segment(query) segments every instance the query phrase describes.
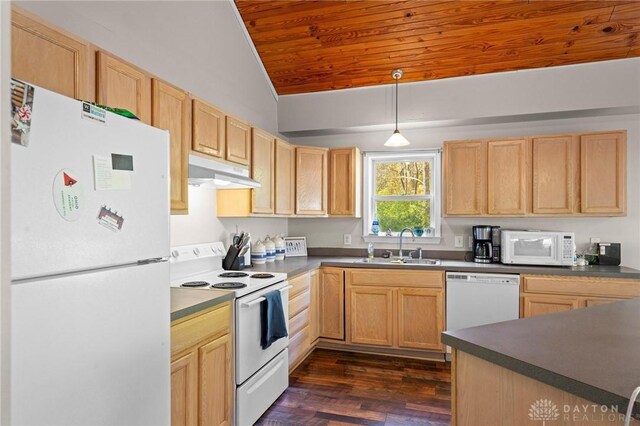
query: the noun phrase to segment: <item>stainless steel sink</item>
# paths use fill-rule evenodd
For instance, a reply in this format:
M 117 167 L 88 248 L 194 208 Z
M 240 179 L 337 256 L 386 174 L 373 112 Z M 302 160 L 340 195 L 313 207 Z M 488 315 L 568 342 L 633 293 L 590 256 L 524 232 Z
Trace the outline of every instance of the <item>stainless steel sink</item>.
M 361 258 L 354 261 L 354 263 L 386 264 L 387 265 L 412 265 L 435 266 L 440 265 L 440 260 L 436 259 L 415 259 L 406 257 L 402 258 L 396 257 L 389 258 L 375 258 L 371 259 L 367 258 Z

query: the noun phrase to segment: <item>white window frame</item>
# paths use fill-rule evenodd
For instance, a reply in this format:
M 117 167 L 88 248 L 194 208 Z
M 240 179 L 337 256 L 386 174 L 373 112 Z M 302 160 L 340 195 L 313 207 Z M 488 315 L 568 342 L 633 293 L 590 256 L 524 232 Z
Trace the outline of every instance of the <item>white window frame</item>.
M 367 242 L 399 242 L 398 232 L 391 236 L 385 236 L 386 230 L 381 229 L 378 236 L 370 234 L 371 227 L 375 210 L 375 163 L 383 161 L 429 161 L 432 165 L 432 183 L 431 194 L 427 196 L 385 196 L 385 200 L 394 200 L 431 199 L 431 235 L 427 235 L 427 231 L 422 237 L 416 237 L 414 241 L 410 233 L 404 233 L 403 238 L 403 243 L 419 245 L 424 244 L 439 244 L 441 239 L 441 205 L 442 201 L 441 190 L 441 149 L 436 149 L 429 150 L 394 152 L 365 152 L 363 166 L 363 239 Z

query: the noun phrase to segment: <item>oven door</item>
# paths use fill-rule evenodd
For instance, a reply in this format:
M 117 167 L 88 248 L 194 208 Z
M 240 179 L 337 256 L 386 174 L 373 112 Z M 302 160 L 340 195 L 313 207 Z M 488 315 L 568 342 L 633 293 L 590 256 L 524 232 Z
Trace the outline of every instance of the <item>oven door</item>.
M 289 337 L 277 339 L 269 348 L 263 350 L 261 346 L 261 327 L 260 306 L 265 294 L 278 289 L 281 294 L 285 319 L 288 325 L 288 295 L 290 287 L 287 280 L 237 299 L 236 304 L 236 323 L 235 327 L 236 335 L 236 382 L 239 386 L 259 370 L 284 349 L 288 347 Z
M 562 265 L 561 253 L 560 235 L 556 233 L 534 232 L 503 232 L 502 244 L 503 256 L 503 263 L 516 264 L 547 265 Z

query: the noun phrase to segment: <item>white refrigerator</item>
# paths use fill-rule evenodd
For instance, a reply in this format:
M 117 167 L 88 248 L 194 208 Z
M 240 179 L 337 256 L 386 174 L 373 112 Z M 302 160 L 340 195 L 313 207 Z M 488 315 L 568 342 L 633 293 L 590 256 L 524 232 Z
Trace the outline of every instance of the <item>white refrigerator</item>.
M 11 424 L 50 425 L 168 425 L 170 421 L 170 328 L 169 251 L 169 137 L 167 132 L 46 90 L 13 81 L 12 90 L 11 228 L 12 232 L 11 343 Z

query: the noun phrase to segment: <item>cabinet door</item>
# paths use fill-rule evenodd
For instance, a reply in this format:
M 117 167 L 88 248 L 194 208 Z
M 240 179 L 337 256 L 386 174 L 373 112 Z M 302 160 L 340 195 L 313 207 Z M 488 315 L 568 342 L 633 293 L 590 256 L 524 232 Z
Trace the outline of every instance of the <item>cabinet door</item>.
M 477 216 L 486 213 L 486 170 L 487 160 L 486 143 L 479 141 L 466 141 L 462 142 L 445 142 L 444 147 L 444 175 L 445 215 L 464 215 Z
M 234 117 L 228 116 L 226 118 L 226 160 L 244 165 L 250 165 L 251 159 L 251 128 L 249 124 Z
M 310 273 L 311 284 L 310 282 L 310 304 L 309 308 L 310 314 L 310 325 L 309 323 L 310 340 L 312 344 L 319 338 L 319 278 L 319 274 L 318 270 L 315 270 Z
M 523 298 L 523 316 L 526 318 L 541 315 L 572 310 L 581 307 L 579 298 L 567 296 L 535 295 L 525 295 Z
M 574 188 L 576 159 L 575 150 L 577 145 L 573 136 L 565 136 L 537 137 L 532 138 L 533 196 L 532 213 L 537 214 L 569 214 L 574 212 Z
M 597 214 L 625 214 L 626 207 L 626 132 L 606 133 L 580 135 L 581 170 L 580 174 L 581 184 L 581 212 Z
M 233 380 L 231 358 L 231 337 L 229 333 L 206 344 L 199 348 L 199 415 L 198 424 L 204 426 L 231 425 L 232 393 Z
M 625 299 L 606 298 L 602 298 L 599 297 L 595 298 L 586 298 L 585 301 L 585 306 L 588 307 L 599 305 L 612 303 L 617 302 L 624 300 Z
M 151 124 L 151 76 L 144 71 L 120 59 L 99 50 L 97 54 L 97 103 L 115 108 L 125 109 L 136 115 L 139 119 L 147 124 Z
M 296 147 L 296 214 L 307 215 L 323 215 L 327 213 L 327 174 L 328 170 L 327 159 L 328 150 L 324 148 L 310 147 Z
M 444 291 L 432 289 L 398 288 L 398 346 L 406 348 L 427 349 L 440 351 L 444 349 L 440 339 L 444 326 Z
M 208 103 L 199 99 L 193 99 L 192 108 L 192 149 L 198 152 L 220 158 L 224 158 L 225 150 L 225 114 L 221 111 Z
M 347 343 L 381 346 L 393 346 L 394 336 L 393 330 L 395 325 L 393 304 L 393 290 L 387 288 L 359 286 L 347 288 L 347 304 L 348 308 L 346 321 L 348 325 Z
M 252 189 L 252 213 L 274 214 L 274 150 L 275 138 L 271 135 L 257 128 L 252 128 L 252 155 L 251 170 L 252 178 L 261 183 L 261 187 Z
M 320 273 L 319 310 L 320 322 L 319 331 L 320 337 L 333 339 L 344 340 L 344 274 L 342 269 L 334 268 L 323 268 Z
M 343 149 L 333 149 L 329 151 L 329 215 L 335 215 L 360 217 L 360 213 L 361 159 L 359 148 L 345 148 Z
M 160 80 L 153 79 L 153 112 L 152 116 L 153 126 L 168 130 L 170 135 L 170 142 L 171 208 L 173 214 L 186 214 L 188 210 L 188 158 L 191 139 L 191 121 L 190 117 L 191 105 L 189 95 L 184 91 Z
M 175 360 L 171 364 L 171 426 L 187 426 L 194 425 L 196 422 L 198 411 L 197 390 L 198 386 L 198 369 L 196 352 L 189 352 L 189 353 Z
M 90 44 L 50 25 L 45 23 L 35 16 L 12 5 L 11 18 L 11 76 L 18 79 L 76 99 L 93 100 L 95 94 L 91 71 Z
M 487 141 L 488 158 L 487 169 L 488 178 L 487 183 L 487 207 L 489 215 L 525 215 L 527 208 L 528 185 L 527 178 L 529 167 L 528 143 L 527 139 L 519 139 L 515 140 L 509 140 Z
M 295 168 L 296 164 L 295 151 L 295 147 L 279 139 L 276 139 L 275 146 L 275 214 L 292 215 L 295 211 Z

